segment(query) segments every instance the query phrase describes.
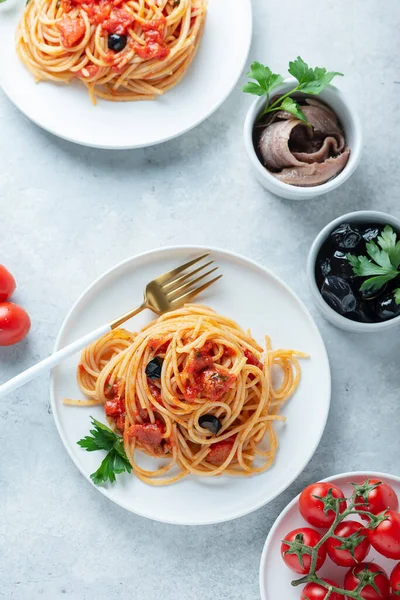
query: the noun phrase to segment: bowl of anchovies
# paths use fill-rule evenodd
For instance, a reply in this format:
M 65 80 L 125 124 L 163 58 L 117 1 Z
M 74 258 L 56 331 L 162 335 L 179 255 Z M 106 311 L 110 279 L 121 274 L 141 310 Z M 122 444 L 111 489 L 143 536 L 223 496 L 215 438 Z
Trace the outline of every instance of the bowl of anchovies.
M 248 74 L 249 82 L 241 88 L 244 92 L 258 97 L 249 109 L 244 126 L 244 140 L 247 153 L 258 181 L 268 190 L 278 196 L 293 200 L 303 200 L 315 197 L 333 190 L 346 181 L 355 170 L 360 160 L 362 145 L 362 133 L 358 114 L 344 93 L 330 83 L 344 75 L 335 71 L 328 71 L 322 67 L 312 68 L 300 57 L 289 63 L 288 73 L 291 77 L 286 79 L 281 75 L 272 72 L 270 68 L 254 61 Z
M 310 289 L 318 307 L 328 321 L 339 328 L 354 332 L 367 332 L 380 331 L 400 324 L 400 219 L 386 213 L 365 210 L 347 214 L 336 219 L 327 225 L 316 238 L 311 248 L 308 259 L 307 272 Z

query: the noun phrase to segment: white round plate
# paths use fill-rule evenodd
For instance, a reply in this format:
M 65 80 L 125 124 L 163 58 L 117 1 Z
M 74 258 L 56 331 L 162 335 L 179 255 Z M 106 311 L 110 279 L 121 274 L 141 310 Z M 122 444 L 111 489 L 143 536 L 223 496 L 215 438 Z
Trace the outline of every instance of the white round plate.
M 134 257 L 117 266 L 97 280 L 80 298 L 65 320 L 56 343 L 57 350 L 98 326 L 125 312 L 141 301 L 145 285 L 156 276 L 209 250 L 225 277 L 199 297 L 198 301 L 235 320 L 245 329 L 250 328 L 254 337 L 263 345 L 265 334 L 270 334 L 274 347 L 289 347 L 309 353 L 311 358 L 302 361 L 302 380 L 296 393 L 283 409 L 288 422 L 276 425 L 280 446 L 275 463 L 267 473 L 248 478 L 222 476 L 217 478 L 188 477 L 173 485 L 162 487 L 149 486 L 128 474 L 119 477 L 115 484 L 97 488 L 107 497 L 130 511 L 155 520 L 178 524 L 207 524 L 225 521 L 242 516 L 266 504 L 287 488 L 302 471 L 314 453 L 324 430 L 330 403 L 330 369 L 324 345 L 317 328 L 306 308 L 292 291 L 271 273 L 245 258 L 220 250 L 201 247 L 178 247 L 156 250 Z M 88 453 L 77 446 L 77 441 L 88 433 L 90 426 L 90 415 L 105 422 L 103 407 L 74 407 L 62 405 L 63 398 L 83 398 L 76 382 L 76 370 L 80 356 L 76 355 L 63 363 L 53 371 L 51 387 L 53 414 L 63 442 L 72 459 L 87 479 L 100 463 L 100 453 Z M 155 317 L 149 310 L 129 322 L 126 327 L 131 330 L 136 330 Z M 304 438 L 304 414 L 309 422 L 309 434 Z M 151 469 L 156 467 L 157 459 L 149 459 Z
M 190 130 L 212 114 L 228 96 L 238 81 L 248 56 L 252 34 L 252 13 L 250 0 L 209 0 L 208 13 L 204 32 L 197 55 L 182 81 L 178 85 L 156 101 L 132 102 L 112 102 L 99 100 L 97 106 L 93 106 L 84 85 L 78 82 L 65 86 L 47 82 L 35 83 L 33 78 L 19 59 L 15 49 L 15 30 L 26 0 L 6 0 L 0 7 L 0 85 L 13 103 L 31 120 L 48 131 L 60 137 L 79 144 L 107 149 L 135 148 L 153 145 L 176 137 Z
M 302 577 L 291 572 L 284 563 L 280 554 L 281 542 L 289 532 L 305 525 L 309 526 L 301 516 L 298 510 L 298 495 L 287 506 L 278 517 L 270 531 L 264 546 L 260 564 L 260 572 L 259 579 L 261 600 L 275 600 L 280 597 L 289 600 L 299 600 L 300 592 L 304 586 L 292 587 L 291 581 Z M 375 478 L 386 482 L 392 486 L 400 499 L 400 478 L 392 475 L 374 472 L 350 472 L 329 477 L 321 481 L 331 482 L 337 485 L 344 493 L 346 497 L 350 496 L 353 490 L 351 483 L 359 483 L 366 478 Z M 342 586 L 344 577 L 348 569 L 335 565 L 328 557 L 324 565 L 318 573 L 323 577 L 331 579 Z M 375 560 L 389 575 L 396 562 L 385 558 L 372 549 L 367 560 Z M 362 521 L 357 516 L 351 519 Z

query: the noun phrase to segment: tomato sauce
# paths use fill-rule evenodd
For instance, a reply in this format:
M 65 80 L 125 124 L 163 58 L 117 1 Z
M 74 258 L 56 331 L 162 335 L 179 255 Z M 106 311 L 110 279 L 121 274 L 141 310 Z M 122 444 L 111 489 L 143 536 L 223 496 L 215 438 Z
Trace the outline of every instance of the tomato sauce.
M 155 423 L 151 423 L 135 424 L 129 427 L 127 434 L 128 438 L 134 438 L 144 447 L 153 454 L 164 454 L 164 450 L 162 445 L 163 437 L 165 430 L 165 425 L 160 421 L 156 419 Z
M 71 18 L 64 14 L 62 18 L 57 24 L 57 26 L 60 31 L 61 35 L 61 43 L 65 48 L 69 48 L 73 47 L 78 44 L 82 40 L 84 36 L 86 31 L 86 27 L 84 21 L 79 17 L 75 18 Z
M 186 385 L 184 393 L 185 400 L 193 403 L 196 399 L 203 398 L 213 401 L 218 401 L 233 385 L 236 380 L 236 376 L 230 373 L 225 367 L 215 364 L 211 355 L 212 347 L 212 343 L 206 343 L 201 350 L 196 350 L 193 357 L 189 361 L 185 368 L 186 373 L 191 376 L 191 381 Z
M 104 407 L 105 412 L 106 416 L 114 420 L 116 426 L 120 431 L 124 430 L 126 410 L 125 407 L 125 400 L 124 396 L 120 395 L 119 388 L 119 384 L 115 382 L 112 386 L 106 381 L 105 393 L 106 401 Z
M 164 43 L 166 31 L 166 24 L 167 22 L 165 17 L 161 17 L 149 22 L 140 23 L 140 26 L 144 33 L 145 41 L 144 45 L 134 42 L 132 46 L 138 56 L 144 59 L 163 59 L 169 55 L 170 50 Z
M 247 349 L 244 349 L 244 354 L 247 360 L 247 363 L 251 365 L 256 366 L 260 369 L 262 370 L 263 369 L 263 365 L 262 364 L 252 352 Z
M 234 436 L 210 445 L 210 451 L 207 457 L 207 461 L 212 464 L 218 466 L 224 463 L 227 459 L 229 455 L 233 448 L 235 441 L 235 436 Z

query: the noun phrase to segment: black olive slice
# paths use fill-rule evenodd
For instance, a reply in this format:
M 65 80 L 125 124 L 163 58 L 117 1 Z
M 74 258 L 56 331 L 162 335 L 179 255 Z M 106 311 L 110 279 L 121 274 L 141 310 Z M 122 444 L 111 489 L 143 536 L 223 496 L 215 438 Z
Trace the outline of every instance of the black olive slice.
M 211 414 L 202 415 L 199 419 L 199 424 L 201 428 L 207 429 L 211 433 L 215 435 L 221 430 L 222 424 L 220 420 L 215 416 Z
M 161 378 L 161 374 L 163 362 L 163 358 L 157 356 L 151 360 L 147 365 L 145 371 L 148 378 L 152 380 L 155 379 L 159 379 Z

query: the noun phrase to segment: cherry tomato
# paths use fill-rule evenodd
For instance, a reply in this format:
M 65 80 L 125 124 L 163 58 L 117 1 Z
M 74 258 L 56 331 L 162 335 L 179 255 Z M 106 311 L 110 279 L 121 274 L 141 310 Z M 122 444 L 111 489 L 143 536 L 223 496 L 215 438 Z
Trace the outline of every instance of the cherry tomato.
M 334 504 L 335 506 L 334 498 L 344 498 L 344 494 L 338 487 L 331 483 L 321 482 L 308 485 L 301 494 L 299 500 L 299 509 L 301 514 L 306 521 L 315 527 L 327 529 L 332 525 L 335 519 Z M 332 508 L 325 512 L 322 500 L 317 499 L 316 496 L 325 498 L 326 496 L 330 497 Z M 344 501 L 339 504 L 340 513 L 344 512 L 348 504 Z
M 368 529 L 368 535 L 371 545 L 381 554 L 387 558 L 398 560 L 400 559 L 400 513 L 390 510 L 380 514 L 387 516 L 375 529 Z
M 396 592 L 400 596 L 400 563 L 398 563 L 394 568 L 391 574 L 390 579 L 390 584 L 392 592 Z M 399 596 L 398 596 L 394 596 L 397 597 L 399 600 Z
M 304 575 L 309 573 L 311 564 L 311 554 L 304 552 L 304 546 L 315 547 L 322 537 L 319 532 L 307 527 L 296 529 L 287 534 L 281 545 L 281 555 L 285 563 L 290 569 L 296 573 Z M 322 566 L 326 559 L 326 545 L 324 544 L 318 549 L 316 568 L 318 571 Z
M 363 577 L 369 577 L 370 583 L 374 583 L 379 591 L 378 593 L 371 584 L 367 584 L 360 593 L 360 597 L 366 600 L 387 600 L 389 593 L 389 579 L 384 569 L 375 563 L 360 563 L 360 564 L 352 568 L 346 573 L 344 581 L 344 588 L 349 591 L 355 590 Z
M 327 543 L 327 553 L 333 562 L 340 566 L 347 567 L 355 566 L 366 558 L 370 550 L 370 544 L 367 531 L 359 522 L 348 520 L 350 521 L 344 521 L 337 526 L 334 531 L 334 535 L 343 538 L 351 538 L 346 540 L 341 541 L 333 537 L 328 538 Z M 355 534 L 364 538 L 357 542 Z M 339 548 L 344 545 L 346 548 Z
M 316 583 L 308 583 L 303 590 L 301 596 L 301 600 L 324 600 L 328 593 L 328 589 L 321 585 Z M 335 592 L 332 592 L 329 597 L 329 600 L 344 600 L 344 596 Z M 328 579 L 323 579 L 326 583 L 338 588 L 340 588 L 340 586 L 334 582 Z
M 14 278 L 8 270 L 2 265 L 0 265 L 0 302 L 6 301 L 12 294 L 16 288 L 16 283 Z
M 367 479 L 360 485 L 369 485 L 380 484 L 369 492 L 366 499 L 361 496 L 356 496 L 356 509 L 370 512 L 376 515 L 389 509 L 397 511 L 399 507 L 399 502 L 395 491 L 391 486 L 377 479 Z M 364 515 L 360 515 L 364 520 L 368 520 L 368 516 Z
M 24 309 L 16 304 L 9 302 L 0 303 L 0 346 L 6 346 L 15 344 L 25 338 L 30 329 L 31 323 L 29 316 Z

